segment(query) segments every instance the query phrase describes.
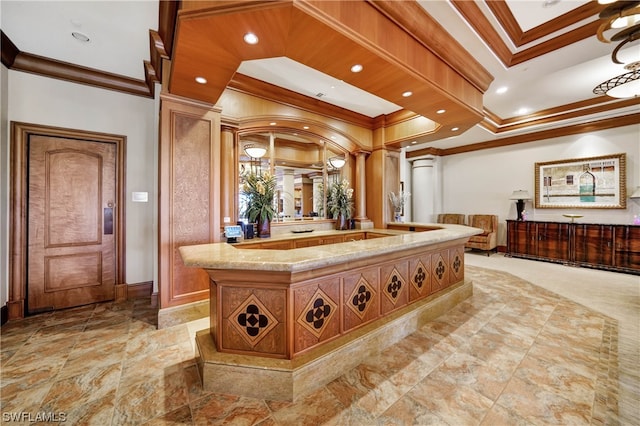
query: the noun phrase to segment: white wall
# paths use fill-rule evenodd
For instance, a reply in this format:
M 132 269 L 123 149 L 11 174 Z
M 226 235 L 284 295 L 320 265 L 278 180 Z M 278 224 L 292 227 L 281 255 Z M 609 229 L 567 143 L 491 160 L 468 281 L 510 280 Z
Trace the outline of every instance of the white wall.
M 624 127 L 497 148 L 441 157 L 442 197 L 442 212 L 468 214 L 496 214 L 499 218 L 498 244 L 506 245 L 506 219 L 516 219 L 515 201 L 508 200 L 513 190 L 522 189 L 527 190 L 534 197 L 535 162 L 551 161 L 622 153 L 626 153 L 627 191 L 633 191 L 640 183 L 640 124 Z M 633 216 L 640 214 L 640 202 L 628 199 L 626 209 L 534 209 L 533 200 L 526 202 L 525 208 L 528 220 L 557 221 L 569 221 L 561 214 L 566 213 L 577 213 L 585 215 L 580 221 L 587 223 L 633 223 Z
M 126 136 L 126 180 L 125 187 L 127 203 L 125 207 L 126 221 L 126 266 L 125 277 L 127 285 L 154 280 L 154 265 L 156 253 L 154 242 L 156 231 L 155 213 L 157 196 L 155 176 L 157 168 L 157 107 L 152 99 L 67 82 L 17 71 L 8 70 L 8 119 L 13 121 L 121 135 Z M 148 203 L 140 203 L 131 201 L 131 192 L 149 192 Z

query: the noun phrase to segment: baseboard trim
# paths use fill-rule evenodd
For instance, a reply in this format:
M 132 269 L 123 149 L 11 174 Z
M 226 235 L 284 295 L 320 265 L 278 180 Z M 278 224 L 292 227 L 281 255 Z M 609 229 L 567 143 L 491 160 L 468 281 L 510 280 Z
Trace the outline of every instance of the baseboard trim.
M 5 305 L 0 308 L 0 325 L 4 325 L 8 320 L 8 307 Z
M 149 282 L 144 282 L 132 284 L 127 285 L 127 300 L 137 299 L 142 298 L 147 298 L 152 296 L 153 286 L 153 281 L 147 281 Z

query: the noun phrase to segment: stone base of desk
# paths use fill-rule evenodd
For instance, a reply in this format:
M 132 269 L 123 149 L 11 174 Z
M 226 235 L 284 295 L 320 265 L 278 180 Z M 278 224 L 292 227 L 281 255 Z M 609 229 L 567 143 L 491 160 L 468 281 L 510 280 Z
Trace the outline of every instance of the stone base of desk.
M 428 322 L 448 311 L 473 294 L 473 286 L 471 280 L 464 280 L 386 317 L 365 326 L 291 360 L 232 354 L 217 352 L 209 330 L 202 330 L 196 334 L 196 356 L 203 383 L 203 388 L 208 391 L 250 397 L 259 399 L 293 401 L 318 389 L 360 364 L 367 358 L 378 353 L 414 332 Z

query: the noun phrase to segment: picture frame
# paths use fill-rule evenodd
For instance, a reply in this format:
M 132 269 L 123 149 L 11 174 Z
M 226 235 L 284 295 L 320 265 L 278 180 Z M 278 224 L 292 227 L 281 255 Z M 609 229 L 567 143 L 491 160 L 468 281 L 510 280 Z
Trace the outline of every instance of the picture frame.
M 626 209 L 626 154 L 618 153 L 609 155 L 553 161 L 535 163 L 535 207 L 540 209 L 549 208 L 594 209 Z

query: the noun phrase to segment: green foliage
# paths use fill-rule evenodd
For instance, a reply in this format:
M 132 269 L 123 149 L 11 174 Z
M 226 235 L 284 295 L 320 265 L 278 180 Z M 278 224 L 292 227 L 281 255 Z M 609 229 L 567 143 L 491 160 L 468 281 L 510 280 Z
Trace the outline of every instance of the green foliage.
M 243 216 L 248 218 L 249 222 L 254 222 L 261 218 L 271 221 L 275 214 L 275 206 L 274 201 L 276 186 L 276 177 L 267 171 L 263 173 L 247 172 L 240 177 L 243 180 L 242 191 L 246 202 L 244 211 L 242 213 Z
M 346 179 L 339 182 L 335 182 L 330 185 L 327 195 L 327 209 L 332 218 L 336 219 L 341 215 L 346 219 L 350 219 L 353 209 L 353 189 L 349 187 L 349 183 Z

